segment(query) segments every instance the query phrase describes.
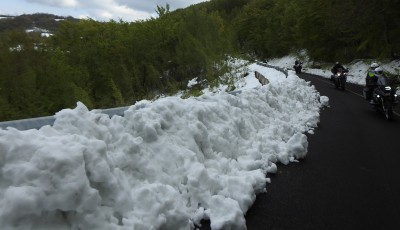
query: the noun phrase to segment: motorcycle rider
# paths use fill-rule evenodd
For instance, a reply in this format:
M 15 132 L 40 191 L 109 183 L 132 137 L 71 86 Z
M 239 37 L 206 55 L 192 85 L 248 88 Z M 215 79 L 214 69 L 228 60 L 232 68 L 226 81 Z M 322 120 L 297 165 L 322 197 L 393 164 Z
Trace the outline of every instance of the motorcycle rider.
M 386 75 L 384 73 L 382 68 L 380 67 L 376 67 L 373 72 L 374 76 L 369 78 L 370 100 L 371 98 L 370 103 L 373 104 L 375 103 L 372 98 L 373 91 L 377 88 L 379 80 L 384 81 L 386 80 L 382 79 L 381 78 L 386 78 Z
M 378 68 L 380 69 L 376 72 L 380 73 L 382 70 L 377 63 L 376 64 L 375 62 L 371 64 L 369 70 L 368 68 L 366 79 L 365 77 L 366 87 L 365 85 L 366 93 L 366 100 L 371 100 L 373 90 L 375 89 L 377 80 L 378 80 L 376 75 L 375 72 L 377 69 Z
M 374 108 L 379 110 L 384 113 L 387 120 L 391 120 L 393 116 L 393 107 L 398 103 L 397 99 L 397 95 L 393 86 L 393 80 L 386 75 L 381 67 L 377 67 L 374 71 L 374 74 L 377 80 L 375 87 L 372 94 L 372 99 L 370 103 Z
M 297 61 L 296 59 L 295 64 L 293 67 L 296 72 L 296 73 L 300 73 L 302 68 L 302 64 L 298 59 Z
M 366 82 L 366 85 L 368 85 L 368 83 L 372 81 L 372 82 L 376 81 L 375 73 L 375 69 L 379 67 L 379 64 L 378 64 L 374 62 L 374 63 L 371 64 L 369 70 L 368 68 L 366 79 L 365 78 Z
M 334 74 L 335 75 L 336 75 L 336 74 L 338 71 L 340 67 L 343 71 L 344 70 L 346 69 L 343 67 L 344 66 L 339 63 L 341 62 L 336 62 L 334 66 L 332 67 L 331 71 L 333 74 L 333 76 L 332 74 L 330 80 L 333 81 Z
M 383 69 L 381 67 L 377 67 L 374 72 L 374 74 L 377 80 L 376 81 L 379 86 L 379 81 L 383 79 L 380 78 L 386 78 L 386 74 L 385 76 Z

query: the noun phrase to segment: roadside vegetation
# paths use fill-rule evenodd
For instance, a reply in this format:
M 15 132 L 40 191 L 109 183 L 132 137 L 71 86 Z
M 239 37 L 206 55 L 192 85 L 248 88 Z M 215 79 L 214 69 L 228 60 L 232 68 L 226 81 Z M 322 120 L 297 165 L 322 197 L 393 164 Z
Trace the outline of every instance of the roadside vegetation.
M 203 86 L 217 86 L 223 75 L 232 71 L 228 61 L 230 57 L 264 60 L 289 54 L 307 50 L 310 59 L 317 61 L 350 61 L 358 58 L 391 59 L 400 57 L 400 16 L 397 11 L 400 7 L 400 1 L 380 0 L 352 0 L 336 4 L 332 1 L 302 0 L 213 0 L 170 12 L 168 4 L 155 9 L 159 16 L 147 20 L 132 22 L 117 21 L 99 22 L 90 19 L 80 20 L 43 14 L 35 15 L 24 15 L 12 18 L 0 19 L 0 121 L 52 115 L 62 109 L 74 107 L 77 101 L 82 101 L 88 108 L 106 108 L 130 105 L 142 99 L 152 99 L 159 95 L 171 95 L 186 89 L 184 97 L 200 95 Z M 41 36 L 40 32 L 26 32 L 26 28 L 35 26 L 50 31 L 53 35 L 49 37 Z M 195 78 L 201 83 L 187 91 L 188 81 Z

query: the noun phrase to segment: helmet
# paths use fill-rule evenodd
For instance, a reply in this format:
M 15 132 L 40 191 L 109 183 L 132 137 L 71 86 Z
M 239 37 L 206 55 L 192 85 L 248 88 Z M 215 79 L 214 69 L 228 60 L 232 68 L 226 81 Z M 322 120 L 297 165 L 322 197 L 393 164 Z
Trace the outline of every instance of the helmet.
M 374 70 L 375 76 L 382 76 L 383 75 L 383 71 L 382 68 L 378 67 Z
M 339 64 L 338 60 L 335 64 L 338 65 Z
M 375 69 L 375 68 L 379 67 L 379 64 L 378 64 L 374 62 L 375 63 L 373 63 L 370 65 L 371 69 Z

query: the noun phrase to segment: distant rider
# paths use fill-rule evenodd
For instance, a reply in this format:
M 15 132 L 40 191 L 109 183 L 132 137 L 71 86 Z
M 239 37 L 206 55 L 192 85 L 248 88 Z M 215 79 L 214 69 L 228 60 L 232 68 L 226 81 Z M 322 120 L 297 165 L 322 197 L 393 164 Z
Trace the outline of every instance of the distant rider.
M 340 67 L 342 70 L 346 69 L 342 66 L 344 65 L 342 65 L 338 62 L 337 61 L 333 67 L 332 66 L 331 72 L 334 74 L 336 74 Z
M 297 61 L 296 59 L 295 64 L 293 67 L 296 73 L 301 73 L 302 65 L 302 64 L 298 59 Z
M 346 70 L 345 69 L 339 62 L 336 62 L 334 66 L 332 67 L 331 72 L 334 74 L 332 75 L 330 80 L 332 81 L 334 76 L 335 74 L 336 76 L 336 74 L 341 67 L 342 70 Z

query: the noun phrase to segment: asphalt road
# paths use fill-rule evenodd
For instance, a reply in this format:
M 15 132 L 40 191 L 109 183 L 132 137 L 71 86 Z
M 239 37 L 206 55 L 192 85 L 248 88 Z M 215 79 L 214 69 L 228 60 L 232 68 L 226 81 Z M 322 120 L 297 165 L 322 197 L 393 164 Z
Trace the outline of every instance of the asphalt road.
M 271 184 L 267 184 L 267 192 L 257 195 L 256 201 L 246 214 L 247 230 L 279 230 L 283 229 L 298 230 L 381 230 L 400 229 L 400 104 L 396 109 L 393 121 L 387 121 L 382 114 L 375 111 L 362 96 L 362 86 L 347 84 L 345 91 L 335 89 L 330 81 L 321 77 L 305 74 L 299 76 L 314 85 L 321 95 L 330 97 L 330 107 L 321 111 L 320 122 L 313 135 L 308 135 L 309 148 L 307 157 L 298 163 L 292 163 L 288 165 L 278 165 L 278 170 L 276 174 L 267 174 L 271 179 Z M 201 230 L 210 229 L 209 221 L 204 221 Z
M 286 229 L 393 229 L 400 229 L 400 116 L 398 105 L 393 121 L 386 121 L 383 115 L 373 110 L 369 104 L 362 98 L 362 87 L 355 85 L 348 84 L 346 91 L 336 90 L 329 80 L 319 77 L 305 74 L 301 74 L 301 78 L 311 82 L 322 95 L 330 97 L 330 107 L 325 109 L 321 112 L 320 123 L 314 134 L 308 136 L 309 145 L 307 158 L 298 163 L 278 166 L 278 172 L 274 175 L 267 175 L 271 180 L 271 184 L 267 184 L 267 192 L 257 195 L 256 201 L 246 215 L 247 230 Z

